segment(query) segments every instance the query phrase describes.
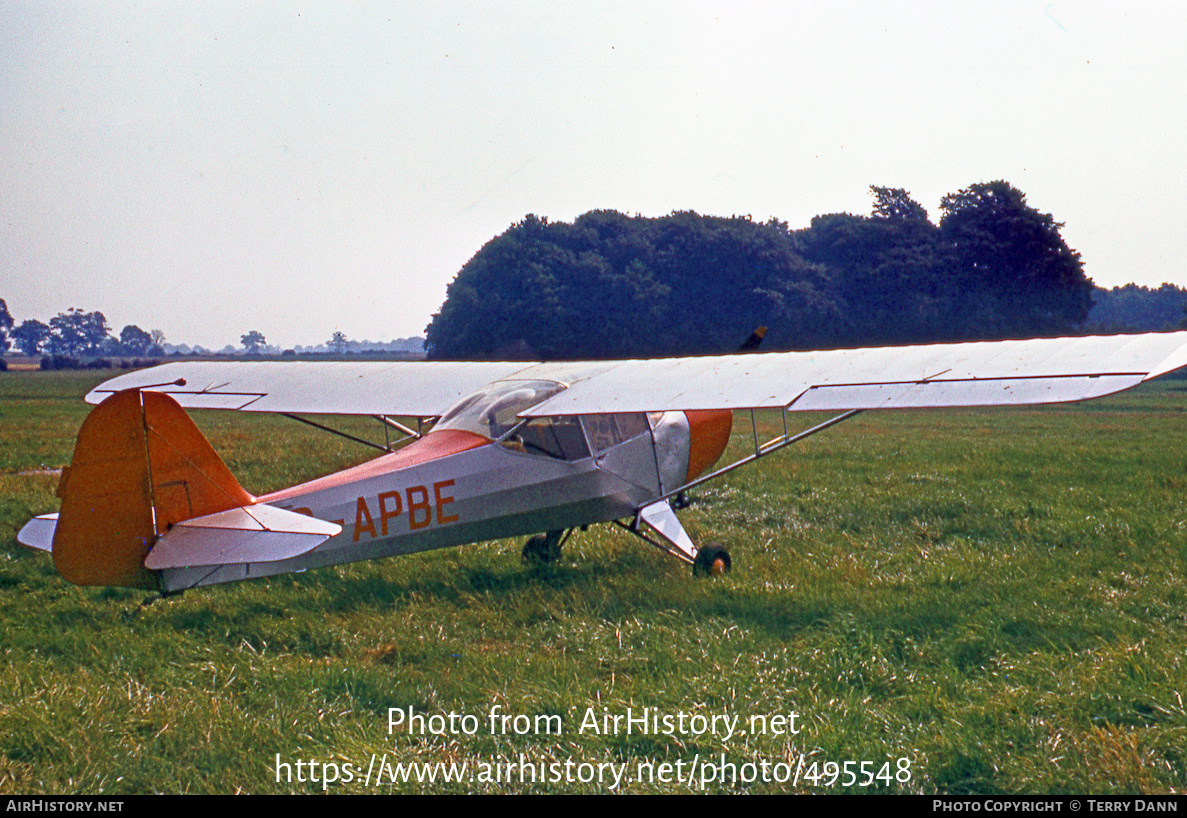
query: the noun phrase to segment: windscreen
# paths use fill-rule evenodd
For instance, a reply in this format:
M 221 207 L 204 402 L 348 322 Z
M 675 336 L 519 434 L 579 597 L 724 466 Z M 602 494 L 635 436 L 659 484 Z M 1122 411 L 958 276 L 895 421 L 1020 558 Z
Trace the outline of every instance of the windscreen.
M 521 421 L 516 415 L 567 388 L 564 384 L 551 381 L 524 380 L 520 381 L 498 381 L 463 399 L 448 410 L 434 427 L 434 431 L 445 429 L 458 429 L 477 433 L 493 440 L 498 439 Z

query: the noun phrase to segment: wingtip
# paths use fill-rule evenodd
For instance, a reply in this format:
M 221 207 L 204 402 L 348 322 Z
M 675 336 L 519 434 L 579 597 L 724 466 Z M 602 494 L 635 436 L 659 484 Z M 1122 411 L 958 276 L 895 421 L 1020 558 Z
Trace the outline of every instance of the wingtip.
M 1147 375 L 1142 380 L 1150 380 L 1177 370 L 1187 366 L 1187 333 L 1182 333 L 1183 337 L 1183 343 L 1178 347 Z

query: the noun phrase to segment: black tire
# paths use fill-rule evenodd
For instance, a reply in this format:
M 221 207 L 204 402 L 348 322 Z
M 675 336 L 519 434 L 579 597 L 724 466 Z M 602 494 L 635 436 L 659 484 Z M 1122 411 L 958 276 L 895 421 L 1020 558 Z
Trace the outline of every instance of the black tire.
M 536 535 L 527 540 L 523 548 L 522 557 L 524 563 L 539 566 L 554 563 L 559 557 L 561 552 L 560 541 L 562 532 L 558 531 L 545 534 Z
M 694 562 L 693 569 L 694 574 L 698 576 L 715 576 L 729 573 L 732 567 L 732 563 L 728 550 L 722 545 L 715 543 L 708 543 L 699 549 Z

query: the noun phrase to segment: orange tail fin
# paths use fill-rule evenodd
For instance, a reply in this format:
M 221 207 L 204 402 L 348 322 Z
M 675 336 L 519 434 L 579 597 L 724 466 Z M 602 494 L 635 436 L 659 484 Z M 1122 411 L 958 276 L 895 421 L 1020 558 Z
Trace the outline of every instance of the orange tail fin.
M 54 565 L 63 577 L 78 585 L 114 585 L 142 588 L 157 588 L 157 577 L 143 565 L 145 558 L 157 538 L 179 521 L 253 504 L 256 500 L 241 487 L 191 419 L 172 398 L 160 393 L 127 390 L 108 397 L 88 416 L 80 432 L 70 468 L 64 470 L 57 492 L 62 501 L 52 546 Z

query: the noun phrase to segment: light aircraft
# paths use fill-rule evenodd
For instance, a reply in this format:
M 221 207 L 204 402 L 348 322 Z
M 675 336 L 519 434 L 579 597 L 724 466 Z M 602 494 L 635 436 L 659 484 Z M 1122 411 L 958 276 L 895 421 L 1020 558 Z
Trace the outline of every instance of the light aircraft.
M 197 587 L 526 534 L 525 559 L 549 562 L 572 530 L 611 521 L 706 574 L 730 569 L 730 555 L 721 546 L 696 546 L 672 509 L 687 490 L 867 410 L 1066 402 L 1105 396 L 1187 365 L 1187 332 L 1162 333 L 617 361 L 561 362 L 210 362 L 172 363 L 116 377 L 93 390 L 85 399 L 98 404 L 81 427 L 72 462 L 59 479 L 60 512 L 32 519 L 19 533 L 20 543 L 51 552 L 58 573 L 75 584 L 152 588 L 167 594 Z M 353 468 L 258 497 L 245 492 L 183 409 L 281 413 L 333 431 L 303 415 L 367 415 L 404 434 L 403 444 Z M 784 433 L 760 443 L 737 461 L 711 471 L 730 439 L 734 411 L 781 410 Z M 832 418 L 797 434 L 787 430 L 790 412 L 836 411 Z M 394 419 L 419 418 L 415 428 Z

